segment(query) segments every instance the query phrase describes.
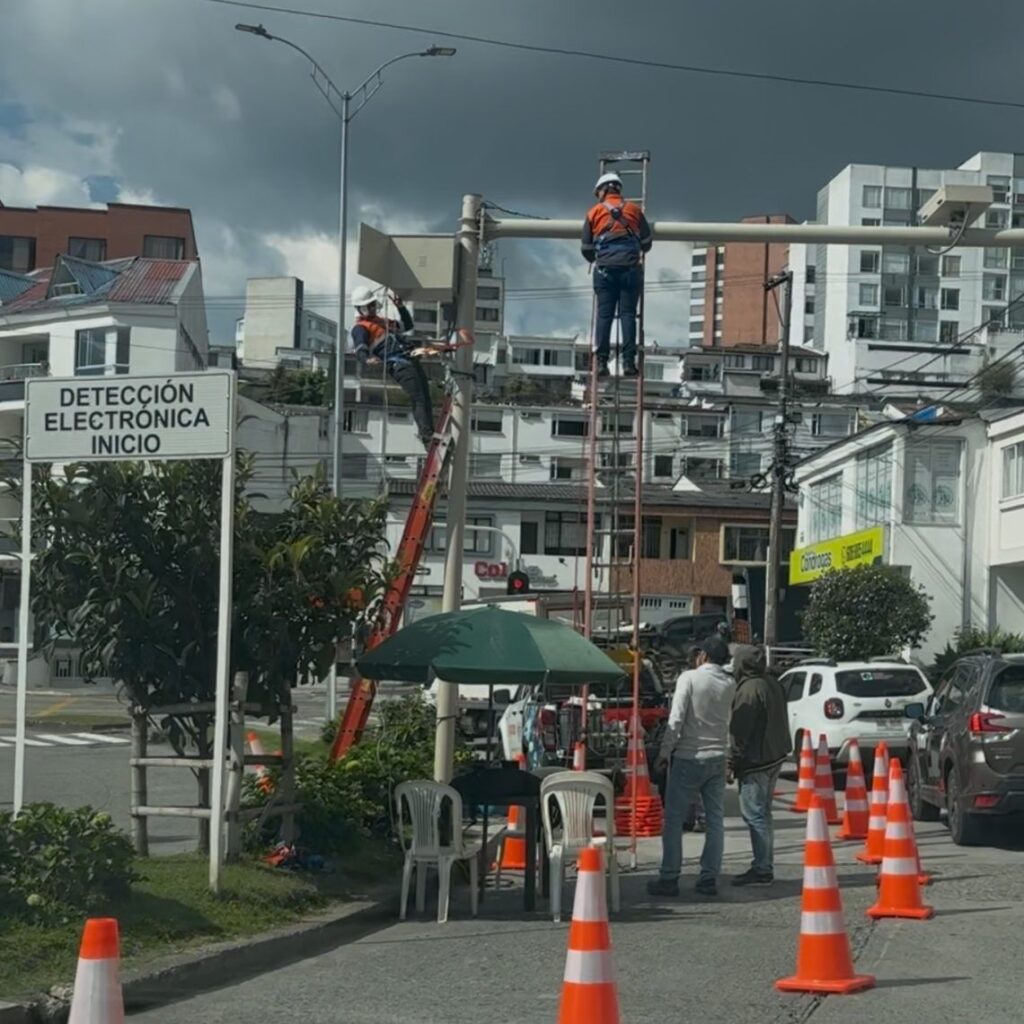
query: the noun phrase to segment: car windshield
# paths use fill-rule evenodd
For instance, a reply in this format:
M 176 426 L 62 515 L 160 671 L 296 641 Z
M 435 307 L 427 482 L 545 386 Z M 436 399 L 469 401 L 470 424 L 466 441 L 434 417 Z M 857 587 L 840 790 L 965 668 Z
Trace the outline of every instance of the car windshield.
M 990 707 L 997 710 L 1015 713 L 1024 713 L 1024 666 L 1020 665 L 1004 667 L 995 677 L 992 683 L 986 703 Z
M 861 698 L 880 697 L 898 697 L 911 696 L 922 693 L 926 687 L 924 680 L 917 670 L 910 668 L 870 668 L 870 669 L 837 671 L 836 676 L 837 691 L 848 696 Z

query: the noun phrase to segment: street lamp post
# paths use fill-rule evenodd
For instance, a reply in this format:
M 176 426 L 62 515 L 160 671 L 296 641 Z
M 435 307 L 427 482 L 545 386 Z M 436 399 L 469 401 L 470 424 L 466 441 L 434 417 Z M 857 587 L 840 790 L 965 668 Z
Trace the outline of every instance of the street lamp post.
M 351 121 L 382 86 L 382 72 L 395 63 L 413 57 L 450 57 L 456 53 L 455 48 L 432 46 L 425 50 L 405 53 L 382 63 L 352 92 L 339 90 L 322 66 L 304 49 L 288 39 L 270 34 L 263 25 L 240 24 L 235 25 L 237 30 L 280 42 L 301 54 L 311 64 L 310 77 L 340 121 L 340 142 L 339 221 L 338 228 L 339 288 L 334 366 L 334 401 L 332 478 L 332 491 L 336 497 L 342 497 L 342 446 L 344 411 L 344 385 L 347 254 L 346 242 L 348 225 L 348 126 Z M 327 682 L 327 719 L 334 720 L 337 716 L 337 670 L 332 666 Z
M 332 490 L 339 498 L 342 493 L 342 444 L 344 409 L 344 373 L 347 259 L 346 246 L 348 211 L 348 126 L 351 121 L 383 85 L 382 72 L 395 63 L 413 57 L 450 57 L 456 53 L 455 48 L 432 46 L 425 50 L 405 53 L 382 63 L 352 92 L 339 90 L 322 66 L 304 49 L 291 41 L 269 33 L 263 25 L 236 24 L 237 30 L 280 42 L 301 54 L 311 65 L 310 77 L 340 120 L 340 195 L 338 241 L 339 263 L 339 291 L 335 353 Z

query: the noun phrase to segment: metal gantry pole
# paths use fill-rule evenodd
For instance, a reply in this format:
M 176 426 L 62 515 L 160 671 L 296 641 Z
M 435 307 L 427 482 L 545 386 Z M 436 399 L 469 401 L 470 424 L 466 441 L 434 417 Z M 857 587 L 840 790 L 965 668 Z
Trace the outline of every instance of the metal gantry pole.
M 350 96 L 347 92 L 342 95 L 342 105 L 340 137 L 340 186 L 338 242 L 339 260 L 339 290 L 334 382 L 335 392 L 334 410 L 332 491 L 336 497 L 342 497 L 342 453 L 346 335 L 345 326 L 346 317 L 347 241 L 348 204 L 347 197 L 348 139 Z
M 446 550 L 442 612 L 457 611 L 461 605 L 463 552 L 468 476 L 473 375 L 472 348 L 464 347 L 457 350 L 455 360 L 455 392 L 452 410 L 451 426 L 453 442 L 446 517 Z M 457 241 L 459 247 L 456 328 L 473 333 L 475 325 L 476 297 L 482 202 L 481 195 L 464 195 Z M 442 681 L 437 688 L 434 775 L 436 781 L 449 782 L 453 769 L 455 731 L 459 687 Z
M 23 807 L 25 791 L 25 776 L 28 652 L 30 620 L 30 610 L 32 542 L 31 520 L 32 504 L 32 464 L 24 457 L 23 462 L 23 476 L 20 599 L 18 614 L 18 663 L 13 808 L 13 812 L 16 817 Z
M 768 556 L 766 570 L 766 586 L 764 632 L 764 645 L 769 646 L 777 644 L 782 534 L 788 437 L 789 366 L 790 328 L 792 317 L 793 271 L 784 271 L 765 284 L 766 292 L 784 284 L 786 289 L 780 353 L 780 369 L 779 404 L 773 431 L 774 449 L 771 477 L 771 489 Z

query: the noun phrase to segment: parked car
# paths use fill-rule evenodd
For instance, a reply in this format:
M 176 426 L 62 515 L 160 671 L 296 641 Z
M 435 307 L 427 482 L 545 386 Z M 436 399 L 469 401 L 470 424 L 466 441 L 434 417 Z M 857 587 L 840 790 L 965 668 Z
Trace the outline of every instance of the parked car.
M 810 733 L 813 746 L 817 745 L 819 734 L 825 734 L 833 764 L 844 765 L 848 760 L 851 739 L 857 740 L 866 763 L 870 765 L 875 745 L 884 739 L 891 752 L 902 759 L 906 757 L 909 729 L 903 709 L 932 695 L 932 688 L 921 669 L 901 661 L 881 660 L 838 662 L 822 659 L 807 659 L 787 671 L 779 678 L 787 699 L 795 759 L 799 757 L 803 734 Z
M 945 808 L 951 835 L 957 845 L 967 845 L 981 841 L 985 820 L 1024 813 L 1024 656 L 987 651 L 968 655 L 955 662 L 927 699 L 913 702 L 904 709 L 911 721 L 911 754 L 908 764 L 908 797 L 916 820 L 935 821 Z

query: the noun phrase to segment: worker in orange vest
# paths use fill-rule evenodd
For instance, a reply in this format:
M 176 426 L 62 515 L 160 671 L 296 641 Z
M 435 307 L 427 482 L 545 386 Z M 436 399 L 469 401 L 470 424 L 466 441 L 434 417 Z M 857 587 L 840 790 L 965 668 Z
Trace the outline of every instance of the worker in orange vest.
M 637 309 L 643 286 L 642 258 L 652 246 L 652 232 L 641 208 L 637 204 L 623 200 L 621 179 L 614 172 L 600 176 L 594 190 L 598 201 L 589 211 L 583 224 L 581 246 L 583 256 L 593 267 L 593 280 L 597 301 L 597 312 L 593 344 L 599 378 L 608 376 L 612 324 L 617 312 L 620 320 L 622 373 L 629 377 L 637 377 L 636 353 Z
M 423 356 L 439 354 L 437 349 L 410 339 L 406 335 L 413 330 L 413 321 L 408 309 L 396 294 L 390 297 L 399 313 L 400 322 L 378 316 L 378 302 L 372 289 L 361 285 L 353 292 L 353 302 L 358 316 L 351 333 L 356 358 L 364 365 L 383 364 L 388 374 L 409 396 L 412 414 L 422 443 L 429 448 L 434 432 L 434 418 L 428 380 L 419 360 Z

